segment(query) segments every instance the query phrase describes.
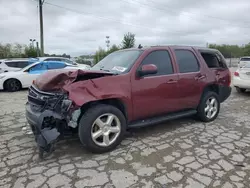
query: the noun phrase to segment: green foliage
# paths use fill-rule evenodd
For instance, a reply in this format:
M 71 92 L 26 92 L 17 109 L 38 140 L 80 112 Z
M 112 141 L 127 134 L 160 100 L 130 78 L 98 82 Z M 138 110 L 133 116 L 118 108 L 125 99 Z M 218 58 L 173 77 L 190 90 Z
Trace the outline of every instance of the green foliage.
M 232 45 L 221 44 L 223 45 L 211 44 L 210 43 L 209 48 L 213 48 L 218 50 L 223 54 L 225 58 L 230 58 L 230 57 L 234 58 L 238 58 L 242 56 L 250 56 L 250 43 L 244 46 Z
M 0 42 L 0 59 L 7 58 L 24 58 L 37 57 L 37 52 L 37 48 L 31 45 L 25 45 L 17 43 L 13 44 L 8 43 L 6 44 L 1 44 Z M 64 53 L 65 54 L 60 55 L 52 54 L 45 54 L 45 56 L 52 56 L 63 57 L 70 58 L 70 55 L 68 55 Z M 40 54 L 40 49 L 38 49 L 39 51 L 38 53 Z
M 124 49 L 131 48 L 135 46 L 135 34 L 133 34 L 129 32 L 126 34 L 125 33 L 122 43 L 122 48 Z
M 112 45 L 110 49 L 107 51 L 106 51 L 103 49 L 99 47 L 98 52 L 97 50 L 94 56 L 94 64 L 98 63 L 100 61 L 105 57 L 110 54 L 116 51 L 120 50 L 120 49 L 117 45 L 113 44 L 115 45 Z
M 35 47 L 34 49 L 34 47 L 30 45 L 31 46 L 25 46 L 24 52 L 25 56 L 34 58 L 37 57 L 37 51 Z

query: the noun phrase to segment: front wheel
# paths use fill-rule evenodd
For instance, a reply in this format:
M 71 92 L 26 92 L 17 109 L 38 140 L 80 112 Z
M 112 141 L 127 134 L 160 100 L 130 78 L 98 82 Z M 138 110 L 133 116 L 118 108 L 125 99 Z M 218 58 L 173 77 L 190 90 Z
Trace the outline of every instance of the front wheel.
M 79 125 L 79 137 L 81 142 L 86 148 L 88 150 L 94 153 L 102 153 L 110 151 L 116 148 L 117 145 L 119 145 L 123 138 L 126 130 L 126 120 L 123 114 L 120 110 L 115 107 L 110 105 L 101 104 L 91 108 L 84 113 L 80 120 Z
M 218 115 L 220 110 L 220 103 L 218 95 L 214 92 L 210 91 L 203 94 L 203 95 L 199 105 L 197 109 L 197 114 L 200 120 L 204 122 L 210 122 L 217 118 Z
M 9 79 L 11 80 L 7 80 L 6 83 L 6 87 L 7 91 L 12 92 L 19 91 L 22 87 L 22 86 L 19 80 L 15 79 Z

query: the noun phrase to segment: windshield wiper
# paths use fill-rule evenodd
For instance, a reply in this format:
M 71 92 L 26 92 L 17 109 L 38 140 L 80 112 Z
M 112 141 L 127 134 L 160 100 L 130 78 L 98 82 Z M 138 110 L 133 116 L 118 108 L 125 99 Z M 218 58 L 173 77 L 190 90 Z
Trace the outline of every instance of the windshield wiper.
M 118 75 L 118 73 L 116 73 L 107 69 L 100 68 L 101 71 L 109 72 L 115 75 Z
M 101 68 L 99 69 L 106 72 L 110 72 L 110 70 Z

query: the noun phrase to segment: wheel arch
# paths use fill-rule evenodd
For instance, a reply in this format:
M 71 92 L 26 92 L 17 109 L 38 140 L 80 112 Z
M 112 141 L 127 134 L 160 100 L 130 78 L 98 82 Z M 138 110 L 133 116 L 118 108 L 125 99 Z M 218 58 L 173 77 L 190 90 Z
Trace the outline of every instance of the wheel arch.
M 211 91 L 215 92 L 218 96 L 219 94 L 219 88 L 218 84 L 212 83 L 213 84 L 209 84 L 205 86 L 201 94 L 199 102 L 200 104 L 200 102 L 202 99 L 202 98 L 206 92 Z
M 9 78 L 7 79 L 3 82 L 3 89 L 6 90 L 7 88 L 6 89 L 7 86 L 6 85 L 9 80 L 17 80 L 20 84 L 22 89 L 23 86 L 20 80 L 16 78 Z
M 91 101 L 86 103 L 81 106 L 81 115 L 79 116 L 78 121 L 79 121 L 82 115 L 90 108 L 97 105 L 102 104 L 106 104 L 111 105 L 117 108 L 122 112 L 125 117 L 126 121 L 128 120 L 128 116 L 126 104 L 120 99 L 118 98 L 107 98 L 109 99 L 104 99 L 95 101 Z

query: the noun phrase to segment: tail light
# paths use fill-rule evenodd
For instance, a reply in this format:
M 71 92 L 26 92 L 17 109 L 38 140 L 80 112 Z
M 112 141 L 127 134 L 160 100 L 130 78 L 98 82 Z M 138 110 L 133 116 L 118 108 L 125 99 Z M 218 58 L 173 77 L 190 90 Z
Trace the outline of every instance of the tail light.
M 234 71 L 234 76 L 238 77 L 239 75 L 240 74 L 236 71 L 235 73 Z

